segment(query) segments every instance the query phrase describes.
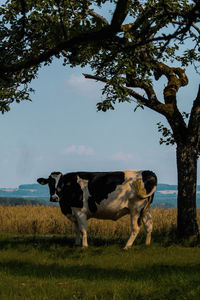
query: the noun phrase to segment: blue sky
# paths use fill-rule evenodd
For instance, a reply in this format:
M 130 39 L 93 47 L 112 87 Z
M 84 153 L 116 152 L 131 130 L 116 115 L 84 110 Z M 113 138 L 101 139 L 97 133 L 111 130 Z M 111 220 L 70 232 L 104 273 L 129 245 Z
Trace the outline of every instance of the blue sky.
M 177 184 L 175 147 L 159 145 L 160 132 L 158 134 L 156 123 L 165 120 L 162 116 L 146 108 L 143 110 L 139 109 L 134 113 L 134 104 L 124 104 L 116 105 L 115 111 L 97 112 L 96 104 L 101 98 L 101 84 L 83 77 L 82 73 L 90 71 L 86 69 L 64 67 L 57 59 L 50 67 L 42 68 L 37 79 L 33 81 L 32 85 L 36 92 L 32 97 L 33 102 L 24 102 L 20 104 L 12 104 L 10 112 L 0 116 L 0 133 L 1 137 L 0 160 L 0 187 L 16 187 L 21 184 L 34 183 L 38 177 L 46 177 L 53 171 L 69 172 L 78 170 L 99 171 L 121 170 L 126 169 L 149 169 L 155 171 L 160 183 Z M 196 95 L 199 82 L 199 78 L 191 68 L 188 73 L 190 85 L 180 90 L 179 94 L 181 109 L 187 112 Z M 156 90 L 160 99 L 162 96 L 162 87 L 166 81 L 162 80 L 156 84 Z

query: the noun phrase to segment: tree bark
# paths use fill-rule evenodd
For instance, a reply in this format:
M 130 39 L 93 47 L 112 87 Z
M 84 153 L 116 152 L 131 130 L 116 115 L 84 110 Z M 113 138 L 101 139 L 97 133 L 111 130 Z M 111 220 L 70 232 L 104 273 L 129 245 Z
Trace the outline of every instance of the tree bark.
M 177 156 L 178 178 L 178 204 L 177 227 L 178 238 L 187 238 L 193 236 L 198 236 L 199 232 L 198 228 L 196 210 L 196 195 L 197 173 L 197 160 L 198 158 L 196 148 L 191 145 L 181 143 L 177 145 Z

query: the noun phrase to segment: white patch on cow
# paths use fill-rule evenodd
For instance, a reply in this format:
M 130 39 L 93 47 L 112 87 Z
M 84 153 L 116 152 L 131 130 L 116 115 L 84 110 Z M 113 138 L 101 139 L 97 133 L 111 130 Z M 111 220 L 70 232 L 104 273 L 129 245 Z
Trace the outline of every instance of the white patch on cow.
M 54 180 L 55 178 L 56 184 L 55 182 L 55 187 L 56 189 L 61 176 L 61 172 L 60 174 L 56 174 L 52 173 L 51 176 Z
M 81 179 L 78 175 L 77 178 L 77 182 L 80 186 L 82 190 L 83 194 L 83 208 L 81 210 L 85 215 L 86 213 L 86 215 L 88 219 L 88 214 L 90 210 L 89 211 L 88 203 L 88 199 L 90 195 L 88 188 L 88 180 Z
M 77 182 L 81 187 L 81 189 L 85 192 L 87 190 L 89 194 L 88 187 L 88 180 L 81 179 L 78 175 L 77 177 Z
M 126 170 L 122 172 L 125 174 L 125 180 L 127 180 L 131 178 L 134 180 L 141 179 L 142 179 L 142 171 L 140 170 Z
M 113 192 L 109 193 L 107 199 L 101 200 L 100 204 L 96 204 L 97 206 L 97 212 L 91 215 L 91 217 L 93 217 L 101 219 L 105 219 L 116 220 L 130 212 L 129 211 L 129 199 L 133 199 L 134 197 L 134 190 L 131 188 L 130 183 L 133 180 L 131 179 L 127 180 L 126 181 L 126 182 L 121 185 L 118 185 L 116 189 Z
M 60 173 L 61 174 L 56 174 L 52 173 L 51 176 L 54 180 L 55 178 L 55 192 L 51 197 L 57 201 L 61 200 L 59 198 L 59 197 L 56 192 L 59 181 L 62 174 Z
M 77 176 L 77 182 L 80 186 L 82 190 L 83 194 L 83 208 L 79 209 L 81 208 L 72 207 L 72 213 L 76 218 L 75 231 L 76 229 L 76 238 L 75 243 L 78 245 L 80 241 L 80 236 L 79 234 L 81 231 L 82 235 L 82 246 L 84 247 L 88 247 L 87 236 L 87 212 L 89 211 L 88 204 L 88 197 L 90 196 L 88 188 L 88 180 L 84 180 Z

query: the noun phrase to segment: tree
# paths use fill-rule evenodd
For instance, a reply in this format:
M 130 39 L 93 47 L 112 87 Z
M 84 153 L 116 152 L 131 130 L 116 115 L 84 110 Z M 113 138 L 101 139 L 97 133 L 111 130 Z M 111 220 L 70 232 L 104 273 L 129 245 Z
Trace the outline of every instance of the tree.
M 198 227 L 196 217 L 196 195 L 197 161 L 199 153 L 200 135 L 200 88 L 189 115 L 179 111 L 177 103 L 177 94 L 179 89 L 188 84 L 188 78 L 183 67 L 193 63 L 197 73 L 200 59 L 199 51 L 200 31 L 198 24 L 200 20 L 200 5 L 198 0 L 191 1 L 187 0 L 117 0 L 74 1 L 62 0 L 20 0 L 16 1 L 10 0 L 0 7 L 0 32 L 1 36 L 0 49 L 1 54 L 0 61 L 1 65 L 0 76 L 0 108 L 2 112 L 9 109 L 11 102 L 30 99 L 30 89 L 28 85 L 37 75 L 39 68 L 44 64 L 50 64 L 54 57 L 63 58 L 63 65 L 82 66 L 89 64 L 95 75 L 85 74 L 85 77 L 105 82 L 103 93 L 105 100 L 97 104 L 97 109 L 105 111 L 109 109 L 114 109 L 115 102 L 136 101 L 136 108 L 145 106 L 164 116 L 171 127 L 171 131 L 159 123 L 159 128 L 165 138 L 160 141 L 167 144 L 175 143 L 177 147 L 178 191 L 178 233 L 180 237 L 187 237 L 198 234 Z M 155 84 L 164 75 L 167 79 L 167 84 L 163 92 L 164 100 L 158 99 L 155 90 Z M 108 2 L 113 3 L 111 21 L 109 21 L 96 11 Z M 141 88 L 144 92 L 143 96 L 134 88 Z M 188 122 L 185 120 L 189 116 Z

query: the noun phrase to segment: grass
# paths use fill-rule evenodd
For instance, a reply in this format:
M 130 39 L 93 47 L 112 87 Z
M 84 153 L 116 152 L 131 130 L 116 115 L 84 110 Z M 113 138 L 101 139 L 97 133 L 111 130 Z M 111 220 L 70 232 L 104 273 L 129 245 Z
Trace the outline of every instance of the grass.
M 177 243 L 175 234 L 176 218 L 176 210 L 153 209 L 154 229 L 152 237 L 152 244 L 148 247 L 144 246 L 145 235 L 143 230 L 137 238 L 133 248 L 128 251 L 122 250 L 130 232 L 129 217 L 125 217 L 116 222 L 96 220 L 90 220 L 88 228 L 90 248 L 84 249 L 73 247 L 74 237 L 71 225 L 57 207 L 4 207 L 0 206 L 0 300 L 13 300 L 17 299 L 28 300 L 56 300 L 71 299 L 89 300 L 160 299 L 169 299 L 192 300 L 200 299 L 200 245 L 191 241 Z M 198 224 L 200 219 L 200 214 L 198 210 Z
M 99 244 L 99 239 L 94 239 L 90 248 L 84 249 L 73 247 L 73 239 L 60 236 L 21 236 L 3 235 L 0 240 L 0 300 L 15 299 L 53 299 L 80 299 L 84 300 L 89 299 L 115 300 L 130 299 L 200 299 L 200 287 L 199 283 L 200 273 L 200 247 L 186 247 L 179 245 L 162 246 L 157 243 L 153 243 L 149 248 L 143 245 L 137 245 L 128 251 L 122 251 L 123 240 L 117 244 L 115 240 L 102 239 L 101 244 Z

